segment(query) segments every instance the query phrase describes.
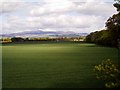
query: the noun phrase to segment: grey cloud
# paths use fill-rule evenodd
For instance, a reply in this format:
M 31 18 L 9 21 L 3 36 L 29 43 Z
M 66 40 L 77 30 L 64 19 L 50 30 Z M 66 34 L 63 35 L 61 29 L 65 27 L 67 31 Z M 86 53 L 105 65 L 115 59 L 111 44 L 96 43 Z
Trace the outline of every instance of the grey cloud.
M 27 5 L 23 7 L 20 7 L 17 3 L 13 5 L 9 3 L 9 5 L 4 8 L 4 12 L 7 12 L 10 16 L 11 17 L 6 16 L 6 21 L 3 22 L 4 25 L 3 26 L 4 33 L 9 33 L 21 31 L 30 30 L 42 29 L 45 30 L 47 29 L 52 30 L 62 30 L 66 31 L 67 30 L 79 32 L 88 32 L 96 30 L 98 30 L 104 27 L 104 24 L 108 17 L 115 12 L 114 8 L 113 8 L 111 3 L 104 3 L 104 2 L 96 4 L 95 2 L 90 2 L 78 3 L 72 2 L 69 0 L 65 1 L 67 2 L 56 3 L 54 4 L 47 3 L 47 2 L 42 4 L 40 3 L 30 3 L 32 4 L 27 3 Z M 26 15 L 24 16 L 17 16 L 16 14 L 19 10 L 20 12 L 18 13 L 23 13 Z M 11 15 L 11 13 L 9 13 L 14 11 L 18 11 Z M 26 13 L 30 10 L 30 14 Z M 7 8 L 10 7 L 12 8 Z M 86 0 L 88 1 L 90 0 Z M 15 9 L 12 9 L 13 8 Z

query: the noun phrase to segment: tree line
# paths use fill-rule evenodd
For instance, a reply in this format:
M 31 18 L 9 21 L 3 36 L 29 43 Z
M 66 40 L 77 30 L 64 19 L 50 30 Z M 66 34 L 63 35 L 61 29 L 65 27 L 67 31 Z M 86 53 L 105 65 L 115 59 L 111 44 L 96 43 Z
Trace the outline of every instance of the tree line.
M 38 37 L 34 38 L 36 37 L 32 38 L 27 37 L 29 38 L 18 37 L 6 38 L 4 38 L 0 39 L 0 42 L 5 43 L 19 42 L 30 42 L 34 41 L 32 42 L 39 41 L 37 42 L 42 41 L 57 41 L 55 42 L 62 41 L 76 41 L 74 42 L 79 41 L 83 41 L 81 42 L 85 41 L 85 37 L 84 36 L 81 36 L 77 37 L 59 37 L 55 38 L 54 36 L 54 38 L 48 37 Z
M 116 0 L 116 3 L 113 4 L 114 7 L 116 7 L 118 13 L 113 15 L 113 16 L 108 19 L 105 24 L 106 29 L 100 31 L 96 31 L 91 33 L 87 36 L 86 37 L 86 42 L 99 44 L 100 45 L 109 46 L 113 47 L 117 47 L 117 49 L 120 45 L 120 0 Z

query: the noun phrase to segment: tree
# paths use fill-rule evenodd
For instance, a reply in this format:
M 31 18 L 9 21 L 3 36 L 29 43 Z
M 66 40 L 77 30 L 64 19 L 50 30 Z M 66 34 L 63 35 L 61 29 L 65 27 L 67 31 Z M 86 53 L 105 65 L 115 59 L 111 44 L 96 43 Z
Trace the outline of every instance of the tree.
M 120 70 L 118 66 L 118 64 L 114 63 L 112 60 L 108 59 L 103 61 L 101 61 L 103 62 L 97 65 L 95 65 L 94 70 L 96 73 L 96 78 L 100 80 L 104 81 L 106 87 L 109 88 L 116 88 L 120 87 L 120 76 L 119 78 L 120 74 Z
M 118 13 L 113 15 L 113 16 L 109 18 L 105 24 L 106 24 L 106 30 L 103 30 L 90 33 L 86 38 L 87 43 L 88 42 L 91 42 L 102 45 L 115 47 L 118 48 L 119 48 L 120 44 L 120 0 L 115 0 L 116 2 L 116 3 L 112 5 L 117 8 Z
M 115 4 L 112 5 L 117 8 L 118 13 L 113 15 L 113 16 L 108 19 L 106 23 L 106 26 L 109 33 L 112 45 L 112 46 L 119 47 L 118 44 L 119 46 L 120 38 L 120 0 L 114 0 L 117 1 Z
M 13 41 L 11 42 L 23 42 L 25 40 L 23 38 L 19 37 L 14 37 L 10 39 Z
M 112 5 L 114 5 L 114 7 L 116 7 L 118 12 L 120 12 L 120 0 L 113 0 L 117 2 L 116 3 Z

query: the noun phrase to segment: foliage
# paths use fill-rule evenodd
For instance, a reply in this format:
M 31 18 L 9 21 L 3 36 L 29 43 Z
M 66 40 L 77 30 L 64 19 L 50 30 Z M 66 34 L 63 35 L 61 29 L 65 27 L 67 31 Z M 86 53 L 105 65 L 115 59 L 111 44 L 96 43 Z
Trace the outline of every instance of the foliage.
M 1 40 L 0 38 L 0 42 L 4 43 L 8 43 L 12 42 L 10 38 L 2 38 Z
M 117 64 L 114 63 L 109 59 L 104 61 L 100 64 L 95 66 L 94 70 L 96 73 L 96 78 L 101 80 L 105 81 L 105 86 L 108 88 L 115 88 L 120 86 L 120 76 L 119 78 L 120 74 L 120 71 Z
M 14 42 L 34 42 L 38 41 L 36 42 L 43 41 L 58 41 L 56 42 L 61 41 L 82 41 L 82 43 L 85 39 L 85 37 L 84 36 L 81 36 L 77 37 L 58 37 L 60 38 L 52 37 L 33 37 L 29 38 L 31 37 L 27 38 L 29 37 L 26 38 L 22 37 L 18 37 L 6 38 L 2 38 L 1 37 L 0 42 L 4 43 L 7 42 L 7 43 L 11 42 L 9 43 Z
M 116 3 L 115 2 L 114 7 L 116 7 L 118 12 L 119 10 L 120 12 L 120 0 L 113 0 L 117 2 Z
M 110 37 L 112 41 L 115 41 L 111 43 L 113 44 L 112 45 L 116 46 L 117 44 L 118 46 L 118 40 L 120 40 L 120 12 L 117 14 L 115 14 L 107 20 L 106 25 L 108 32 L 111 37 Z
M 86 38 L 86 41 L 89 42 L 95 43 L 100 45 L 109 46 L 115 46 L 112 44 L 113 40 L 109 37 L 111 37 L 108 32 L 107 30 L 100 30 L 102 31 L 98 31 L 90 33 Z
M 23 38 L 19 37 L 14 37 L 10 39 L 13 41 L 11 42 L 23 42 L 25 40 Z
M 118 48 L 119 48 L 120 38 L 120 0 L 115 0 L 118 1 L 114 4 L 112 5 L 117 8 L 118 13 L 113 15 L 113 16 L 108 19 L 105 24 L 106 25 L 106 29 L 104 30 L 93 32 L 89 34 L 86 38 L 87 43 L 88 42 L 91 42 L 102 45 L 115 47 Z

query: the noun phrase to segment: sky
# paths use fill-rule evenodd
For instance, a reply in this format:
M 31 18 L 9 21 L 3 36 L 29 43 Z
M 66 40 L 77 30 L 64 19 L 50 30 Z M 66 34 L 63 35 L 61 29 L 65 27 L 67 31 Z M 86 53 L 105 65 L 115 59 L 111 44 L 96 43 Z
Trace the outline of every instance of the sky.
M 81 33 L 88 33 L 101 30 L 105 28 L 105 23 L 109 17 L 116 13 L 116 9 L 113 6 L 114 1 L 112 0 L 4 0 L 0 1 L 0 34 L 5 34 L 21 32 L 26 31 L 40 30 L 47 31 L 71 31 Z

